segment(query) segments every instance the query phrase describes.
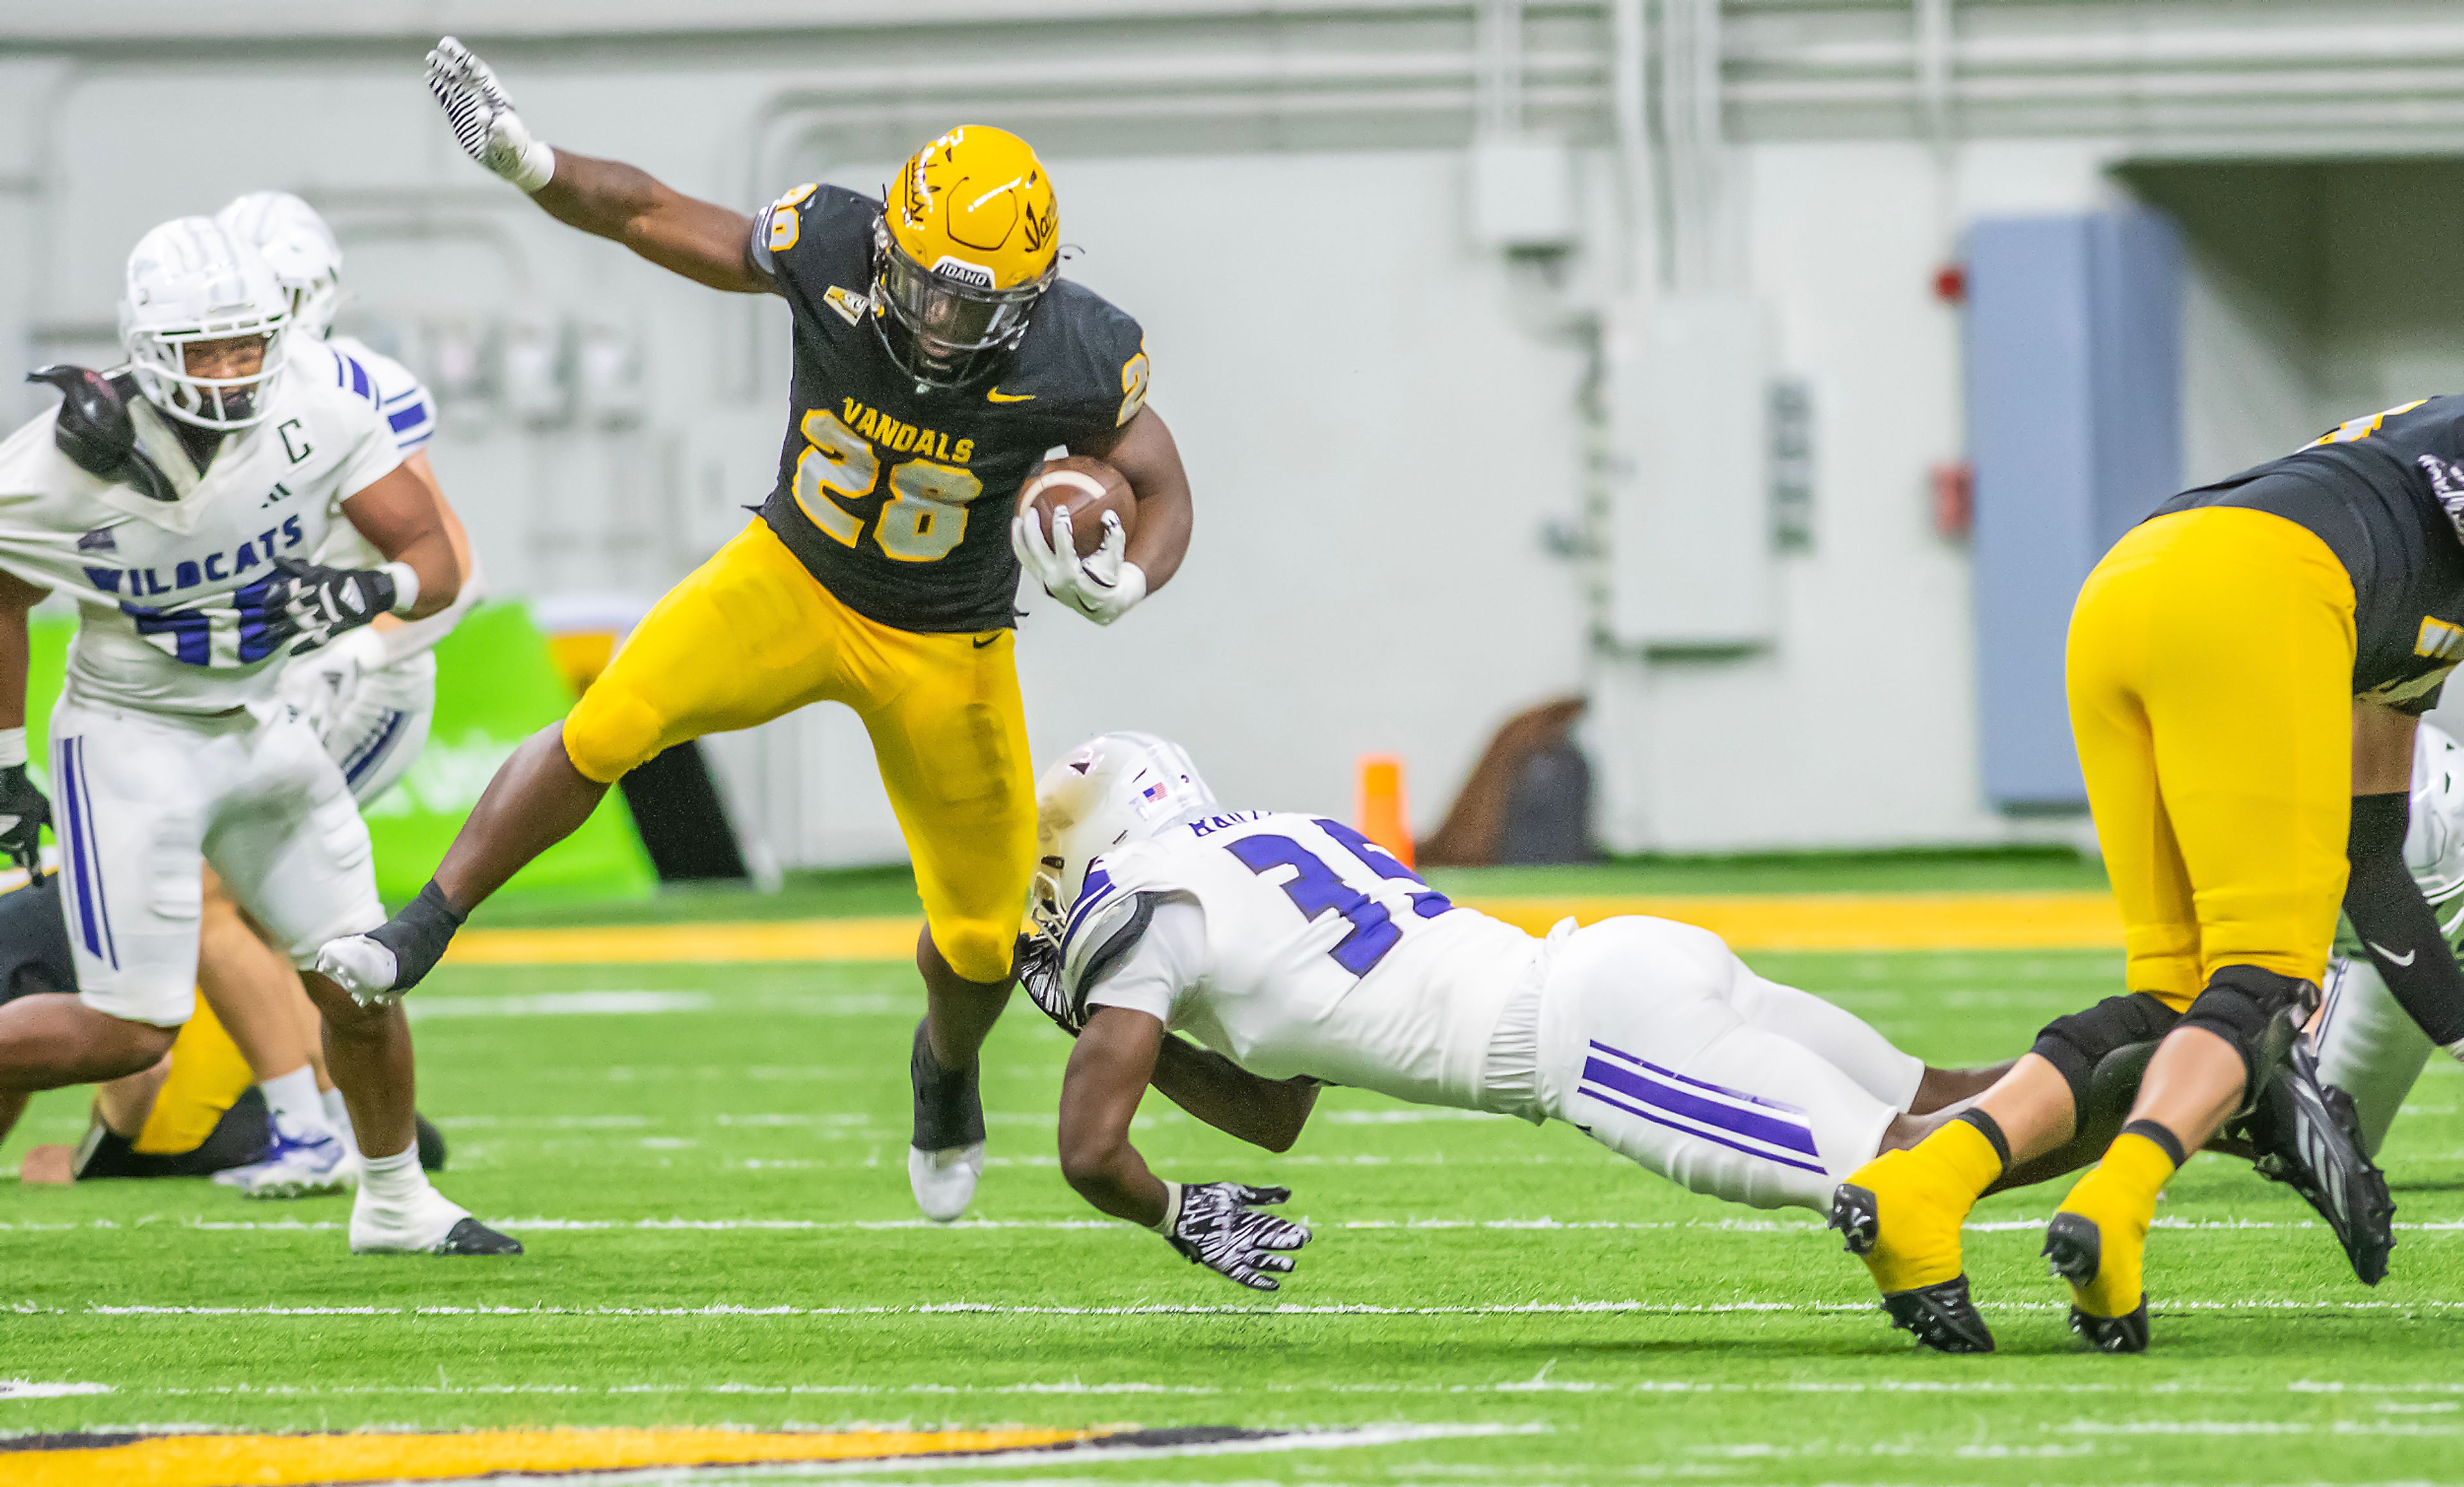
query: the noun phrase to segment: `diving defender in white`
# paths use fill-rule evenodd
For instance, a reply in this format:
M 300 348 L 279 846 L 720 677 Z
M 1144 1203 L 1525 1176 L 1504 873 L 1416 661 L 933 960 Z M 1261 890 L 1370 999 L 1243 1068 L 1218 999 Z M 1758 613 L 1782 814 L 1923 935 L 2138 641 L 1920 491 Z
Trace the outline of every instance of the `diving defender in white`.
M 124 372 L 49 369 L 64 403 L 0 443 L 0 845 L 31 865 L 38 822 L 56 819 L 78 995 L 24 996 L 0 1009 L 0 1130 L 33 1090 L 115 1078 L 153 1064 L 193 1011 L 204 863 L 305 970 L 323 941 L 381 924 L 368 839 L 340 768 L 276 694 L 287 660 L 389 612 L 418 619 L 447 607 L 458 586 L 452 552 L 432 493 L 407 470 L 378 408 L 348 391 L 290 374 L 288 301 L 264 259 L 209 218 L 182 218 L 148 232 L 129 257 L 120 313 Z M 326 1020 L 330 1064 L 367 1155 L 349 1230 L 353 1250 L 504 1255 L 520 1248 L 436 1192 L 416 1163 L 411 1038 L 398 1003 L 379 996 L 363 1005 L 311 971 L 303 982 Z M 80 622 L 50 724 L 53 813 L 25 775 L 26 610 L 55 587 L 77 599 Z M 309 562 L 342 520 L 366 536 L 383 562 L 361 569 Z
M 1079 747 L 1040 780 L 1036 933 L 1022 955 L 1025 984 L 1045 1013 L 1077 1038 L 1061 1096 L 1059 1141 L 1064 1175 L 1097 1209 L 1157 1230 L 1184 1256 L 1254 1289 L 1275 1289 L 1307 1228 L 1256 1209 L 1287 1199 L 1285 1190 L 1158 1180 L 1128 1140 L 1132 1118 L 1150 1084 L 1217 1126 L 1276 1150 L 1295 1140 L 1322 1082 L 1358 1086 L 1414 1103 L 1569 1122 L 1617 1152 L 1694 1191 L 1762 1208 L 1793 1205 L 1827 1213 L 1836 1182 L 1881 1149 L 1919 1140 L 1951 1104 L 1987 1087 L 1997 1071 L 1932 1071 L 1841 1008 L 1755 975 L 1709 931 L 1654 918 L 1617 918 L 1577 930 L 1569 920 L 1544 939 L 1450 902 L 1350 826 L 1303 815 L 1222 811 L 1180 748 L 1150 735 L 1114 733 Z M 1214 1054 L 1193 1051 L 1172 1032 L 1190 1033 Z

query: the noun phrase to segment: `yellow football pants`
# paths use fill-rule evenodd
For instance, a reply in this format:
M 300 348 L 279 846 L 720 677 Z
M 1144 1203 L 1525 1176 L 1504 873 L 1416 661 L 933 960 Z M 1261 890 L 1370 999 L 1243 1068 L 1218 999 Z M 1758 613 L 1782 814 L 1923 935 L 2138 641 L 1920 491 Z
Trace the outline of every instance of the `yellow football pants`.
M 225 1113 L 256 1081 L 243 1055 L 201 996 L 192 1017 L 181 1029 L 171 1049 L 171 1066 L 133 1144 L 135 1151 L 150 1155 L 177 1155 L 192 1151 L 204 1144 Z
M 561 735 L 568 756 L 582 775 L 609 783 L 667 747 L 709 733 L 753 727 L 819 701 L 844 702 L 862 718 L 911 855 L 933 940 L 955 972 L 973 981 L 997 981 L 1008 975 L 1033 868 L 1036 799 L 1014 657 L 1015 632 L 932 634 L 903 631 L 871 621 L 847 608 L 810 576 L 764 522 L 758 520 L 659 601 L 566 717 Z
M 2128 986 L 2186 1009 L 2218 967 L 2240 963 L 2316 982 L 2323 975 L 2347 874 L 2355 598 L 2348 575 L 2326 545 L 2302 526 L 2267 513 L 2211 507 L 2159 516 L 2132 530 L 2096 566 L 2076 603 L 2067 642 L 2068 711 L 2097 830 L 2124 926 Z

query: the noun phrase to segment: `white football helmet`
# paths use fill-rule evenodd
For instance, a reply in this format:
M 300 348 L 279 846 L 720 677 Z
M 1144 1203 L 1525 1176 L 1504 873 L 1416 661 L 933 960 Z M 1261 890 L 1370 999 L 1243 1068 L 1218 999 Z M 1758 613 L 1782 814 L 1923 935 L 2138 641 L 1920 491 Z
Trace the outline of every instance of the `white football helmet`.
M 2427 720 L 2417 728 L 2405 853 L 2407 864 L 2427 900 L 2435 905 L 2464 890 L 2464 745 Z
M 143 235 L 128 259 L 119 315 L 121 339 L 142 393 L 166 414 L 194 426 L 225 432 L 248 427 L 264 418 L 284 366 L 290 300 L 266 260 L 210 218 L 189 217 L 167 222 Z M 191 374 L 185 359 L 190 345 L 253 337 L 264 343 L 259 371 L 248 377 L 209 378 Z
M 1034 878 L 1032 915 L 1038 929 L 1057 945 L 1062 941 L 1069 913 L 1081 892 L 1092 859 L 1126 842 L 1151 838 L 1173 826 L 1216 810 L 1219 804 L 1182 747 L 1154 734 L 1113 732 L 1087 741 L 1045 771 L 1038 782 L 1038 867 Z
M 279 191 L 256 191 L 238 197 L 216 213 L 215 221 L 264 257 L 289 295 L 293 329 L 319 339 L 328 338 L 341 301 L 341 251 L 329 226 L 312 207 L 295 194 Z

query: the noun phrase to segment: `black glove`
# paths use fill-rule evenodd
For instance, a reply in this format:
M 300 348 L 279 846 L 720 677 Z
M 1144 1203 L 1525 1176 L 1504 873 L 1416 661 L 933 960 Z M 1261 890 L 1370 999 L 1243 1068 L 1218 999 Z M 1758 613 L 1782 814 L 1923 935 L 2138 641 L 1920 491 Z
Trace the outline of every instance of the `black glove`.
M 340 635 L 368 623 L 393 608 L 399 596 L 394 577 L 381 569 L 347 570 L 322 567 L 288 558 L 275 561 L 281 577 L 268 585 L 262 601 L 270 645 L 296 639 L 287 648 L 295 655 L 319 648 Z
M 48 800 L 30 779 L 24 763 L 0 767 L 0 851 L 5 851 L 18 866 L 32 873 L 38 870 L 40 829 L 52 820 Z
M 91 369 L 55 363 L 30 373 L 27 380 L 56 386 L 64 396 L 53 434 L 56 448 L 76 465 L 98 478 L 128 486 L 150 498 L 166 503 L 178 500 L 178 493 L 161 468 L 138 446 L 136 429 L 128 407 L 134 387 Z
M 1019 982 L 1041 1012 L 1074 1039 L 1083 1029 L 1083 1017 L 1080 1012 L 1071 1008 L 1062 987 L 1060 949 L 1043 934 L 1021 934 L 1013 954 Z
M 1258 1205 L 1281 1205 L 1292 1196 L 1287 1188 L 1254 1188 L 1235 1182 L 1184 1185 L 1178 1191 L 1178 1207 L 1165 1236 L 1167 1242 L 1193 1263 L 1203 1265 L 1244 1286 L 1268 1292 L 1280 1289 L 1275 1275 L 1291 1273 L 1295 1263 L 1286 1252 L 1298 1251 L 1312 1236 L 1305 1224 L 1255 1211 Z

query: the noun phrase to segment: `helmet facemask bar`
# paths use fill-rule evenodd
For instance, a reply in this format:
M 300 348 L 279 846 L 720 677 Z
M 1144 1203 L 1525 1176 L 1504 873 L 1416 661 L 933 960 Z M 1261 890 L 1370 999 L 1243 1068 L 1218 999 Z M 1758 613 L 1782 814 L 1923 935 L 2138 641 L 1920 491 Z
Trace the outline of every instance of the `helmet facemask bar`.
M 1058 259 L 1032 282 L 1006 290 L 964 283 L 948 273 L 929 269 L 914 259 L 890 235 L 886 223 L 876 224 L 876 270 L 872 297 L 901 334 L 884 337 L 905 369 L 922 384 L 955 387 L 972 379 L 986 358 L 1013 349 L 1027 332 L 1035 306 L 1058 275 Z
M 178 330 L 145 329 L 131 332 L 124 342 L 140 390 L 165 414 L 199 427 L 225 433 L 246 428 L 264 419 L 283 368 L 288 314 L 251 315 Z M 252 376 L 210 379 L 188 372 L 186 356 L 189 346 L 251 338 L 260 338 L 263 348 L 259 369 Z

